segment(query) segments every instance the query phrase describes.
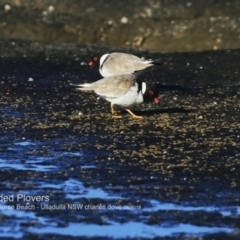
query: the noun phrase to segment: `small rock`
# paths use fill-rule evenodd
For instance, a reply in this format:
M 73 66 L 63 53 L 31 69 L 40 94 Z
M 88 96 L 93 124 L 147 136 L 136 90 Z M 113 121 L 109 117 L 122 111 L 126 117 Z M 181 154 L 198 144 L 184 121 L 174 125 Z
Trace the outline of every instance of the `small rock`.
M 48 8 L 48 12 L 50 13 L 54 11 L 54 8 L 51 4 Z
M 150 8 L 146 8 L 145 11 L 148 17 L 152 17 L 152 9 Z
M 30 82 L 34 81 L 34 79 L 30 77 L 28 80 Z
M 44 16 L 48 15 L 48 12 L 46 11 L 44 11 L 42 12 L 43 16 Z
M 128 23 L 128 18 L 124 16 L 123 16 L 120 21 L 120 22 L 124 24 Z
M 144 40 L 145 39 L 141 36 L 136 36 L 133 41 L 133 46 L 139 46 L 137 47 L 141 46 Z
M 214 17 L 210 17 L 209 21 L 210 19 L 210 22 L 213 22 L 217 19 Z
M 4 7 L 5 12 L 7 12 L 11 10 L 11 6 L 8 4 L 7 3 Z

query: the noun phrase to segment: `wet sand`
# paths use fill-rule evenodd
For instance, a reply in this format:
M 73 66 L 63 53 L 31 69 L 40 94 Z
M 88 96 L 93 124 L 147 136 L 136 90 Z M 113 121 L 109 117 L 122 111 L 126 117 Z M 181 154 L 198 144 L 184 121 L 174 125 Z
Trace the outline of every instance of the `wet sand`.
M 1 41 L 1 98 L 0 168 L 1 188 L 0 195 L 13 195 L 13 201 L 2 201 L 1 204 L 13 206 L 12 210 L 0 210 L 2 237 L 29 239 L 72 239 L 89 237 L 93 239 L 153 239 L 239 239 L 240 195 L 239 181 L 240 137 L 239 97 L 240 93 L 239 67 L 240 50 L 209 51 L 198 53 L 164 53 L 112 48 L 104 48 L 88 45 L 61 44 L 55 45 L 45 45 L 22 42 Z M 116 50 L 132 52 L 140 56 L 162 59 L 163 64 L 150 69 L 141 75 L 141 79 L 157 84 L 160 94 L 161 104 L 144 104 L 134 107 L 133 111 L 144 116 L 142 120 L 134 119 L 120 107 L 116 108 L 124 119 L 112 119 L 108 103 L 92 94 L 77 92 L 70 86 L 70 82 L 80 83 L 94 81 L 100 78 L 98 71 L 81 64 L 89 59 L 96 52 L 111 52 Z M 28 205 L 26 199 L 20 197 L 21 195 L 47 197 L 38 201 L 34 198 Z M 82 204 L 83 209 L 71 209 L 75 204 Z M 113 208 L 129 206 L 129 210 Z M 24 209 L 17 209 L 17 204 Z M 52 209 L 55 205 L 60 209 Z
M 240 79 L 239 75 L 240 41 L 239 1 L 201 1 L 197 3 L 189 1 L 107 1 L 101 0 L 95 2 L 72 0 L 51 1 L 11 0 L 0 5 L 0 70 L 1 74 L 0 91 L 0 172 L 0 231 L 1 239 L 189 239 L 239 239 L 240 193 L 239 183 L 240 137 Z M 163 64 L 148 70 L 140 76 L 142 80 L 157 84 L 161 100 L 159 104 L 142 104 L 133 108 L 134 113 L 145 116 L 142 120 L 133 119 L 122 107 L 117 107 L 118 114 L 124 115 L 122 119 L 112 119 L 108 103 L 92 94 L 76 92 L 69 82 L 80 83 L 94 81 L 101 78 L 97 70 L 89 68 L 84 64 L 92 55 L 114 51 L 128 52 L 148 58 L 161 58 Z

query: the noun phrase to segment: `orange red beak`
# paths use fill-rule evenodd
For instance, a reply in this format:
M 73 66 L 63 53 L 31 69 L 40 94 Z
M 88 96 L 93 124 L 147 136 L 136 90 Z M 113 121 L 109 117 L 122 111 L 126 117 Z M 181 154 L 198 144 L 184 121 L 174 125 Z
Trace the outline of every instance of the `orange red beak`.
M 93 61 L 90 61 L 88 64 L 88 66 L 93 66 L 94 62 L 93 64 Z

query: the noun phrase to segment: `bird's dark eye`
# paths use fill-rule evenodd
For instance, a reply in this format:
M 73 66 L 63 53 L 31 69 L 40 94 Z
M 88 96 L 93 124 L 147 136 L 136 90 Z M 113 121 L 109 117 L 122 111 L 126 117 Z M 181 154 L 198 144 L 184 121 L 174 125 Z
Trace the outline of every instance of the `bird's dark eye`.
M 151 89 L 149 92 L 150 95 L 154 95 L 154 93 Z

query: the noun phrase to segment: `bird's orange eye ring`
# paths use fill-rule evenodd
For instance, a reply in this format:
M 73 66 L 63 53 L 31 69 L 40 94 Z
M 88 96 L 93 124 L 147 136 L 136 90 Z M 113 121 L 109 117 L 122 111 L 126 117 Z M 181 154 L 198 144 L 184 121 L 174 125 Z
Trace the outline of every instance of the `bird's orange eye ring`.
M 154 93 L 151 89 L 149 92 L 150 95 L 154 95 Z
M 91 59 L 95 62 L 99 61 L 98 60 L 98 57 L 95 56 Z

